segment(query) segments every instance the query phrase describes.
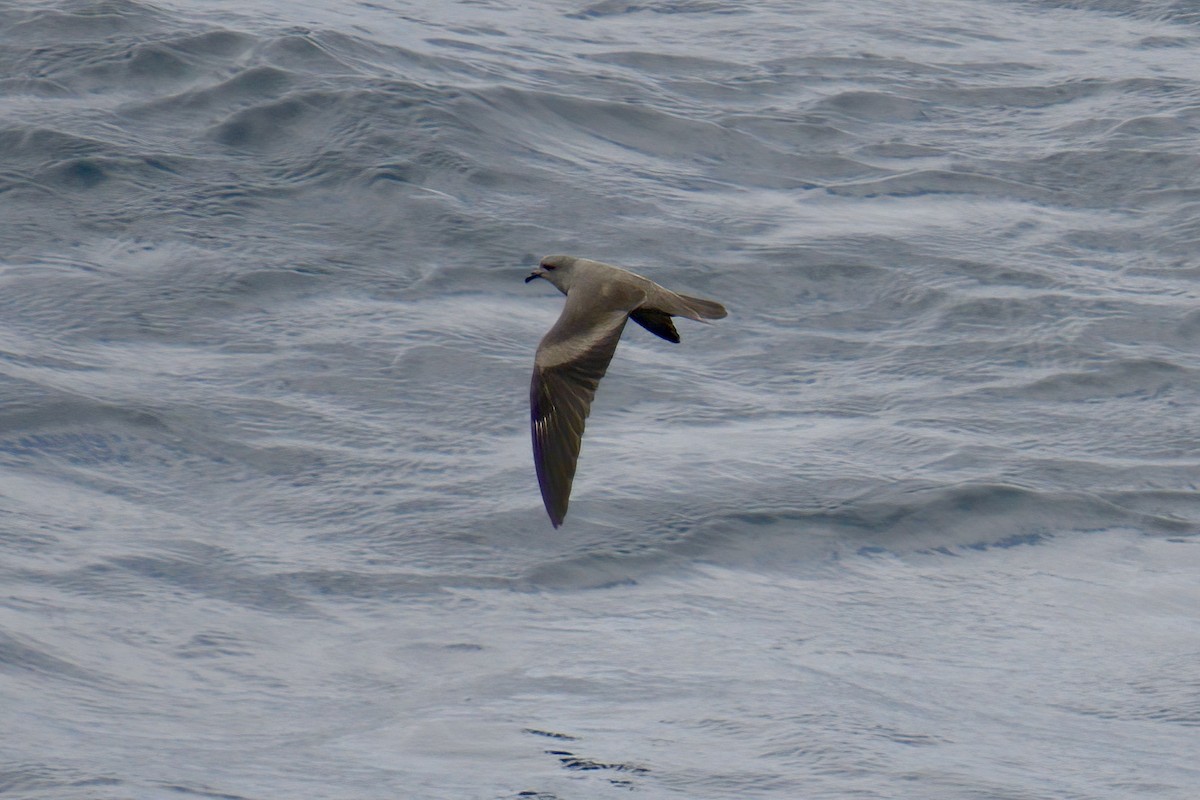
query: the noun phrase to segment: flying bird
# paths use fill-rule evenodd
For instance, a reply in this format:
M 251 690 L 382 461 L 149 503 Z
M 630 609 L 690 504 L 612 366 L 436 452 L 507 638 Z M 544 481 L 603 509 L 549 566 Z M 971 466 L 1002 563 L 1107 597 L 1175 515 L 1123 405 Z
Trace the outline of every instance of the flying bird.
M 607 263 L 566 255 L 550 255 L 524 281 L 545 278 L 567 297 L 560 318 L 541 340 L 536 353 L 530 391 L 533 456 L 544 505 L 555 529 L 562 524 L 567 509 L 586 419 L 600 380 L 604 375 L 629 318 L 659 337 L 674 343 L 681 341 L 671 318 L 676 315 L 699 321 L 726 317 L 726 309 L 719 303 L 672 292 L 641 276 Z

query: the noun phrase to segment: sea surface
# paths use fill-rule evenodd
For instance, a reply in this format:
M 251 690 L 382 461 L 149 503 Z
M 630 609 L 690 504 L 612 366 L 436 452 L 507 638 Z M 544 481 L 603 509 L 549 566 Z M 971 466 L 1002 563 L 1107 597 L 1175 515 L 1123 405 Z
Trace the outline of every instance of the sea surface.
M 1115 0 L 762 0 L 302 0 L 0 0 L 0 797 L 64 800 L 745 798 L 971 800 L 1196 799 L 1200 789 L 1200 15 L 1194 2 Z M 542 255 L 559 251 L 616 263 L 731 310 L 714 325 L 681 320 L 678 346 L 629 325 L 592 410 L 567 523 L 554 531 L 540 501 L 528 440 L 528 386 L 534 349 L 563 306 L 553 286 L 521 281 Z

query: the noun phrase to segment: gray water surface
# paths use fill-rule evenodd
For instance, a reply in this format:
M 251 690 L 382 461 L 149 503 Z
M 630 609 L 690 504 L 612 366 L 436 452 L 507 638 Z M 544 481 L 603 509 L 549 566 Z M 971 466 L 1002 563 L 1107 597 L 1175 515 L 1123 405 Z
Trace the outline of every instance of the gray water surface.
M 1200 787 L 1200 580 L 1200 14 L 1173 2 L 582 2 L 310 3 L 24 0 L 0 4 L 0 795 L 23 798 L 606 798 L 1195 798 Z M 542 508 L 530 455 L 527 396 L 534 347 L 562 307 L 557 291 L 521 280 L 542 254 L 565 251 L 627 266 L 673 288 L 726 303 L 731 317 L 709 326 L 681 321 L 679 346 L 630 328 L 593 405 L 567 525 L 554 532 Z

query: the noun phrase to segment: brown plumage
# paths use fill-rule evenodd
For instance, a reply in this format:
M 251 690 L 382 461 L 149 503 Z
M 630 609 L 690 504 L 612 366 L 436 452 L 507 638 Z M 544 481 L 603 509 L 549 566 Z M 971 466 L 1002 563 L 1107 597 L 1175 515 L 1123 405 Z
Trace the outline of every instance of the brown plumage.
M 631 319 L 658 336 L 674 343 L 681 341 L 671 318 L 681 316 L 700 321 L 726 317 L 726 309 L 716 302 L 674 293 L 639 275 L 605 263 L 564 255 L 546 256 L 525 282 L 541 277 L 549 281 L 567 296 L 561 316 L 538 345 L 531 385 L 531 425 L 535 466 L 545 507 L 554 527 L 561 525 L 566 514 L 586 420 L 599 383 L 605 373 L 627 321 Z

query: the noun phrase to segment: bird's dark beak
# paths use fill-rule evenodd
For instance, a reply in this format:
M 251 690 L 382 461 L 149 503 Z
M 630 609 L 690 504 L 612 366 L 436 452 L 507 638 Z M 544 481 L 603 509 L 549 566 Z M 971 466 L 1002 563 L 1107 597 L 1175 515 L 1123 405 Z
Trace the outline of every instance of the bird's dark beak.
M 543 272 L 539 270 L 535 270 L 528 276 L 523 280 L 526 284 L 535 279 L 543 276 Z

